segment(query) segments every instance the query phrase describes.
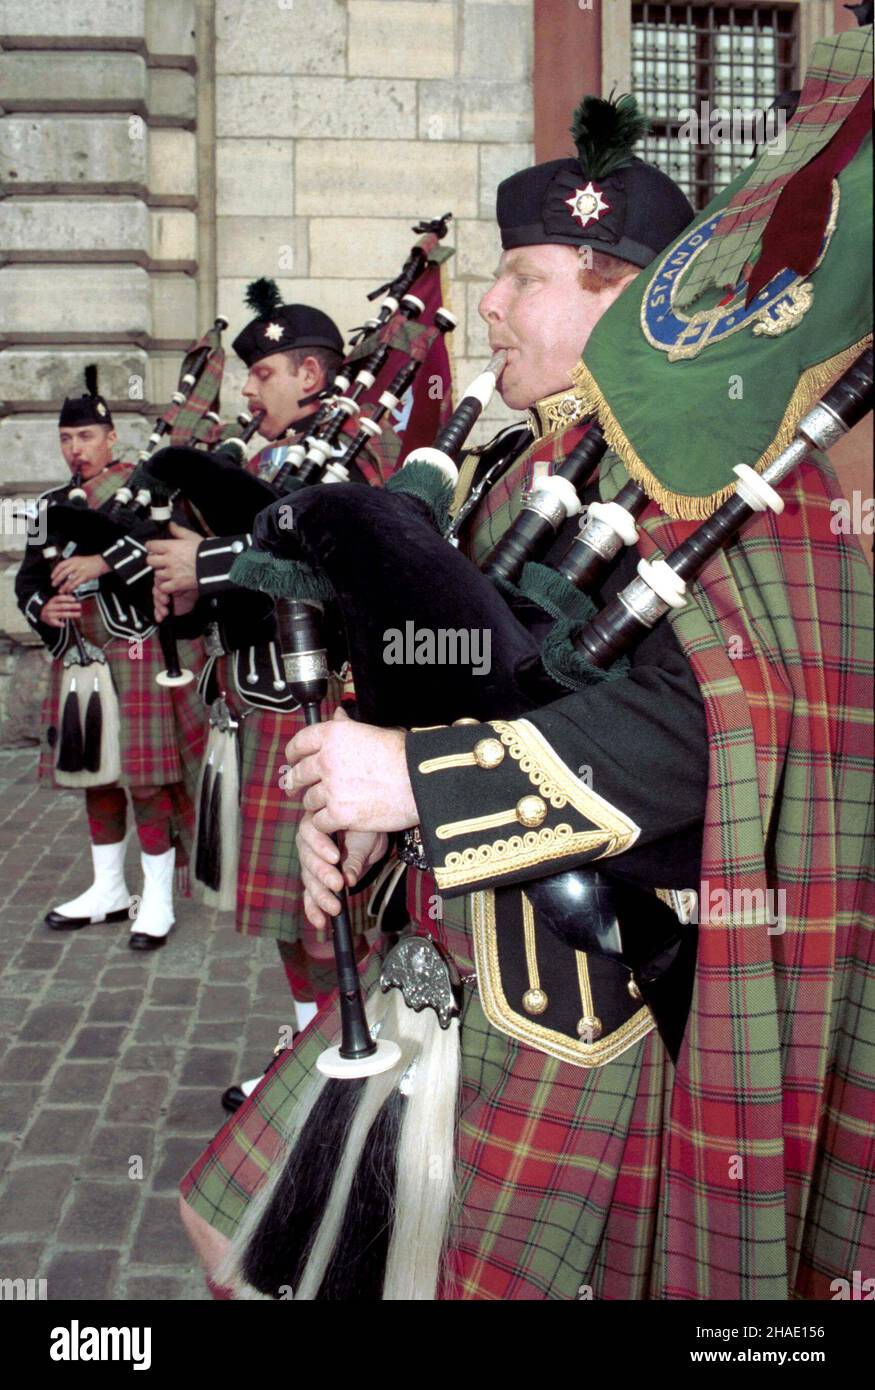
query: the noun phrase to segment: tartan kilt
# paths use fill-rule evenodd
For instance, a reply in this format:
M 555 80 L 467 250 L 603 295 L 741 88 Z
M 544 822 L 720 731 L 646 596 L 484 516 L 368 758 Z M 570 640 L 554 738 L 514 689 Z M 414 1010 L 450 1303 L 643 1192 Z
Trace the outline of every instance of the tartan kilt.
M 157 634 L 142 642 L 142 659 L 131 658 L 132 646 L 125 638 L 109 637 L 95 604 L 85 603 L 79 625 L 85 639 L 102 648 L 111 671 L 119 705 L 122 774 L 120 784 L 130 786 L 163 786 L 182 781 L 191 795 L 195 786 L 204 743 L 203 713 L 195 681 L 183 687 L 164 689 L 156 683 L 156 677 L 165 667 Z M 59 728 L 63 660 L 53 660 L 50 687 L 43 705 L 41 719 L 42 735 L 38 768 L 38 781 L 55 785 L 54 770 L 55 749 L 49 742 L 50 730 Z M 201 642 L 179 641 L 180 664 L 193 671 L 196 679 L 204 660 Z
M 833 1279 L 857 1268 L 869 1274 L 875 1227 L 875 1189 L 871 1181 L 875 992 L 867 876 L 871 863 L 871 661 L 868 605 L 855 602 L 869 582 L 860 549 L 831 534 L 829 498 L 838 493 L 828 464 L 804 465 L 788 488 L 779 546 L 771 513 L 757 519 L 730 551 L 715 559 L 695 598 L 674 623 L 707 702 L 711 763 L 703 849 L 703 879 L 722 886 L 780 885 L 787 905 L 780 933 L 737 915 L 700 924 L 697 977 L 684 1046 L 673 1068 L 655 1032 L 603 1067 L 583 1071 L 511 1040 L 488 1025 L 476 994 L 467 988 L 461 1031 L 462 1075 L 456 1151 L 458 1199 L 442 1298 L 830 1299 Z M 276 1155 L 290 1115 L 322 1047 L 337 1040 L 337 1003 L 331 1003 L 216 1138 L 182 1182 L 185 1199 L 210 1225 L 230 1237 Z M 463 899 L 443 900 L 442 938 L 464 969 L 472 959 Z M 673 550 L 683 529 L 663 518 L 643 525 L 642 547 Z M 425 875 L 412 885 L 413 916 L 428 927 L 433 885 Z M 363 973 L 373 987 L 380 966 L 373 952 Z M 765 864 L 763 826 L 769 829 L 775 866 Z M 614 496 L 625 477 L 608 479 L 603 495 Z M 744 639 L 740 656 L 727 643 L 740 632 Z
M 285 792 L 280 785 L 281 770 L 286 764 L 285 745 L 305 727 L 303 715 L 298 711 L 284 713 L 248 707 L 240 726 L 241 744 L 240 847 L 235 928 L 243 935 L 272 937 L 284 942 L 322 945 L 331 943 L 331 929 L 317 929 L 305 920 L 296 841 L 297 824 L 303 812 L 302 794 Z M 353 931 L 357 936 L 365 930 L 365 894 L 349 899 Z M 340 685 L 333 680 L 323 706 L 326 719 L 331 717 L 340 700 Z
M 131 658 L 132 645 L 124 638 L 109 638 L 95 603 L 86 603 L 79 624 L 84 637 L 105 652 L 118 699 L 122 774 L 116 786 L 168 786 L 174 806 L 174 835 L 183 858 L 189 858 L 193 844 L 195 823 L 194 801 L 205 738 L 202 709 L 195 680 L 185 686 L 166 689 L 156 684 L 156 677 L 165 667 L 157 634 L 142 642 L 142 658 Z M 37 774 L 40 784 L 57 786 L 54 774 L 55 748 L 52 740 L 60 724 L 60 695 L 63 671 L 62 658 L 52 662 L 49 691 L 42 706 L 40 751 Z M 200 641 L 179 641 L 180 664 L 197 676 L 205 659 Z
M 461 1031 L 461 1082 L 457 1153 L 458 1213 L 439 1299 L 641 1299 L 650 1296 L 659 1183 L 664 1094 L 671 1067 L 656 1036 L 652 1034 L 609 1065 L 584 1072 L 507 1038 L 488 1025 L 475 990 L 466 986 Z M 215 1138 L 182 1181 L 181 1192 L 190 1206 L 221 1234 L 232 1237 L 252 1197 L 276 1160 L 296 1101 L 311 1080 L 318 1054 L 339 1037 L 339 1009 L 332 1001 Z M 381 960 L 374 949 L 363 966 L 363 986 L 376 989 Z

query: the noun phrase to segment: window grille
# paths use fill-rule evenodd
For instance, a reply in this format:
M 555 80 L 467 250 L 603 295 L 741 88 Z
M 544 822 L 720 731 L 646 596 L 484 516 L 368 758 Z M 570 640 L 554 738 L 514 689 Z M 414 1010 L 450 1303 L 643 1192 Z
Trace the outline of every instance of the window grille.
M 794 87 L 797 58 L 797 6 L 784 4 L 638 3 L 632 4 L 632 89 L 654 130 L 637 148 L 642 157 L 658 165 L 679 183 L 696 208 L 701 208 L 740 171 L 753 155 L 751 113 L 766 111 L 779 93 Z M 718 109 L 729 117 L 735 111 L 735 138 L 724 142 L 710 142 L 701 138 L 715 122 L 705 118 Z M 680 112 L 692 108 L 699 118 L 698 142 L 677 139 L 686 122 Z

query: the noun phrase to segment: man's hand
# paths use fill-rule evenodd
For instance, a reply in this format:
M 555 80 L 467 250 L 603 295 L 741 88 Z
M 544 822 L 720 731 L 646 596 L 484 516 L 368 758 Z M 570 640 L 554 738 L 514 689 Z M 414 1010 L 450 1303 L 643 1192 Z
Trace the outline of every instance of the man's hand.
M 340 910 L 340 894 L 344 886 L 353 887 L 370 867 L 386 854 L 388 839 L 384 833 L 373 831 L 349 831 L 342 835 L 340 850 L 327 835 L 316 828 L 312 817 L 308 812 L 302 819 L 297 830 L 297 843 L 304 894 L 304 908 L 307 919 L 318 929 L 328 926 L 328 916 L 335 916 Z
M 68 621 L 75 621 L 81 617 L 82 609 L 82 602 L 62 593 L 52 596 L 41 609 L 38 620 L 51 627 L 60 628 Z
M 51 582 L 60 594 L 69 594 L 80 585 L 90 580 L 98 578 L 110 571 L 109 565 L 98 555 L 91 556 L 75 555 L 57 562 L 52 571 Z
M 155 620 L 159 623 L 169 614 L 171 598 L 159 588 L 156 579 L 153 583 L 152 597 Z M 172 601 L 175 615 L 182 616 L 192 611 L 197 601 L 197 594 L 190 592 L 175 595 Z
M 197 592 L 196 560 L 199 547 L 203 538 L 192 530 L 170 523 L 171 539 L 147 541 L 146 546 L 148 554 L 148 563 L 155 571 L 155 586 L 165 594 L 176 594 L 184 592 Z
M 351 721 L 339 708 L 330 722 L 305 728 L 286 746 L 286 759 L 291 767 L 294 790 L 306 788 L 303 803 L 317 830 L 330 834 L 340 830 L 389 831 L 411 828 L 420 820 L 406 767 L 404 730 L 384 729 Z

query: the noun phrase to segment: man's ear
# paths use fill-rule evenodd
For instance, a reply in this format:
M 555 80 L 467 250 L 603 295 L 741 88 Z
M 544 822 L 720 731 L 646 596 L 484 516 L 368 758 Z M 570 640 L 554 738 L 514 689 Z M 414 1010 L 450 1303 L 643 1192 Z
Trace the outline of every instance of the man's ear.
M 106 442 L 110 448 L 114 448 L 114 447 L 118 441 L 117 431 L 112 427 L 108 427 L 106 438 Z
M 303 359 L 300 370 L 300 375 L 307 394 L 321 388 L 324 383 L 324 374 L 322 365 L 315 356 L 309 355 Z

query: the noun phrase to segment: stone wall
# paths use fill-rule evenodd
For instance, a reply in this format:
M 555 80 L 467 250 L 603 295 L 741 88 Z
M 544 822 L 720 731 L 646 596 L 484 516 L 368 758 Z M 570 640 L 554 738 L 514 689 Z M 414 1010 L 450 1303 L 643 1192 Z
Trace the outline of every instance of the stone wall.
M 82 372 L 87 361 L 98 363 L 101 389 L 110 401 L 123 447 L 140 448 L 153 412 L 162 410 L 178 373 L 180 352 L 198 331 L 198 174 L 195 0 L 55 0 L 44 6 L 29 0 L 4 0 L 0 13 L 0 179 L 5 195 L 0 204 L 0 497 L 4 521 L 0 537 L 0 744 L 34 737 L 48 662 L 16 607 L 12 584 L 24 543 L 18 505 L 68 476 L 57 445 L 57 415 L 63 396 L 84 391 Z
M 346 331 L 365 317 L 366 293 L 399 269 L 413 241 L 412 223 L 453 210 L 450 306 L 460 319 L 453 341 L 458 383 L 464 385 L 489 356 L 476 306 L 500 252 L 492 218 L 496 183 L 531 159 L 533 0 L 51 0 L 4 0 L 0 13 L 0 250 L 0 492 L 4 521 L 0 542 L 0 745 L 33 736 L 45 661 L 15 605 L 12 582 L 24 543 L 10 506 L 64 479 L 55 423 L 63 396 L 80 390 L 84 363 L 95 360 L 124 445 L 137 448 L 175 385 L 181 350 L 221 311 L 232 323 L 227 341 L 248 317 L 242 299 L 247 282 L 259 275 L 276 277 L 286 299 L 317 303 Z M 236 414 L 244 372 L 229 353 L 222 413 Z M 490 432 L 505 413 L 497 401 L 480 428 Z
M 500 252 L 493 219 L 496 182 L 531 160 L 533 107 L 531 84 L 533 0 L 255 0 L 244 7 L 235 0 L 218 0 L 216 7 L 216 200 L 218 307 L 236 329 L 246 320 L 242 300 L 247 280 L 258 273 L 276 277 L 286 298 L 317 303 L 335 318 L 343 331 L 362 321 L 366 293 L 399 269 L 413 240 L 410 227 L 419 218 L 454 212 L 451 308 L 460 317 L 454 340 L 458 384 L 463 386 L 489 354 L 476 305 Z M 228 384 L 239 386 L 243 373 L 231 369 Z M 500 402 L 488 419 L 501 415 Z

